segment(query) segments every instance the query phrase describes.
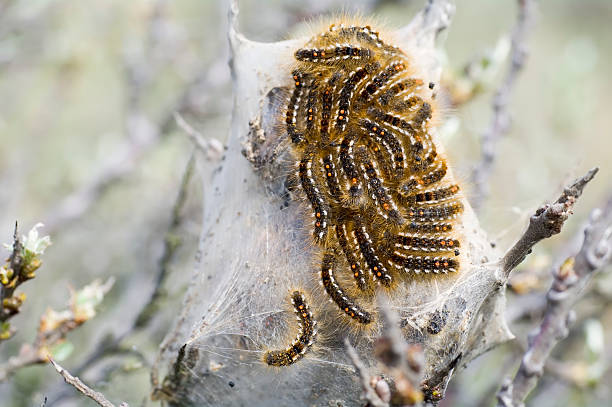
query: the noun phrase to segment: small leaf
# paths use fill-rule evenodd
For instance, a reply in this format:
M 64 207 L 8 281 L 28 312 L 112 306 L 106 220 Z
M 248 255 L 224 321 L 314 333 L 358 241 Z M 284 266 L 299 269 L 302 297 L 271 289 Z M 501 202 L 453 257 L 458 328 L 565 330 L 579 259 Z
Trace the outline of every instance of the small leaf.
M 0 323 L 0 341 L 9 339 L 12 335 L 11 327 L 9 322 L 5 321 L 5 322 Z
M 41 223 L 37 223 L 29 232 L 27 236 L 23 236 L 23 245 L 27 255 L 33 255 L 32 257 L 36 256 L 41 255 L 45 252 L 46 248 L 51 245 L 51 240 L 49 236 L 44 236 L 41 238 L 39 238 L 38 228 L 45 226 Z

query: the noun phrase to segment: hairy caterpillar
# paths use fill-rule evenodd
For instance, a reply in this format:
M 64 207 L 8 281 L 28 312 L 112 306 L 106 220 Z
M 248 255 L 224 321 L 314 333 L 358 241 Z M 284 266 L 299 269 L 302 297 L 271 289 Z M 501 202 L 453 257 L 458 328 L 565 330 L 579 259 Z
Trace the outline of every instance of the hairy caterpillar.
M 294 291 L 291 297 L 291 301 L 299 323 L 299 333 L 295 340 L 291 343 L 287 349 L 279 351 L 269 351 L 264 354 L 264 359 L 267 364 L 273 366 L 288 366 L 301 358 L 312 344 L 316 335 L 316 322 L 313 318 L 309 307 L 303 294 L 298 291 Z
M 459 271 L 461 238 L 452 228 L 463 212 L 459 187 L 449 173 L 446 159 L 436 146 L 431 121 L 437 109 L 433 83 L 426 84 L 418 75 L 414 60 L 402 50 L 386 43 L 369 26 L 351 25 L 332 25 L 328 30 L 314 37 L 294 53 L 295 65 L 291 75 L 294 85 L 289 94 L 282 115 L 296 173 L 296 184 L 309 208 L 313 240 L 323 253 L 319 277 L 325 293 L 343 317 L 365 326 L 375 320 L 372 312 L 362 307 L 356 293 L 371 299 L 379 288 L 392 291 L 405 275 L 454 272 Z M 286 366 L 298 361 L 312 345 L 315 335 L 316 315 L 309 311 L 301 318 L 299 336 L 284 350 L 266 352 L 263 359 L 267 365 Z M 336 276 L 343 273 L 352 277 L 357 290 L 342 285 Z M 292 296 L 292 304 L 304 304 L 304 294 L 296 290 Z

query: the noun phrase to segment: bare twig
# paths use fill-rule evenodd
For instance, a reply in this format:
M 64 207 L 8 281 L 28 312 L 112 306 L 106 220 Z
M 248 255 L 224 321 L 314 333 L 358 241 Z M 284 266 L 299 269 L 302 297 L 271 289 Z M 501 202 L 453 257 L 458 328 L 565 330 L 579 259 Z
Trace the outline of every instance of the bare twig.
M 38 228 L 43 226 L 43 223 L 38 223 L 29 231 L 28 235 L 20 239 L 18 231 L 18 225 L 15 221 L 15 226 L 11 253 L 5 264 L 0 266 L 0 342 L 9 339 L 15 333 L 16 329 L 9 324 L 8 320 L 20 312 L 20 309 L 25 300 L 25 294 L 16 292 L 17 288 L 25 282 L 35 278 L 37 269 L 41 266 L 42 262 L 40 257 L 51 243 L 49 235 L 39 239 Z
M 158 125 L 143 116 L 136 122 L 135 119 L 130 127 L 138 136 L 132 135 L 122 142 L 102 165 L 96 176 L 88 183 L 84 185 L 63 199 L 44 216 L 50 231 L 57 234 L 62 226 L 79 218 L 83 215 L 111 188 L 133 171 L 150 150 L 154 148 L 171 127 L 174 120 L 171 113 L 161 120 Z M 185 94 L 189 92 L 192 85 L 186 85 Z
M 180 239 L 176 237 L 176 232 L 182 221 L 182 213 L 187 197 L 187 190 L 194 173 L 195 161 L 195 156 L 192 154 L 186 166 L 172 211 L 171 219 L 165 236 L 163 253 L 159 260 L 155 286 L 148 301 L 140 309 L 132 324 L 122 333 L 116 336 L 108 336 L 101 339 L 95 347 L 73 371 L 77 375 L 82 375 L 98 361 L 108 356 L 123 353 L 132 353 L 124 348 L 123 342 L 134 333 L 146 327 L 157 310 L 160 302 L 164 295 L 163 288 L 168 275 L 169 266 L 181 244 Z M 63 392 L 57 392 L 49 397 L 52 405 L 70 394 Z
M 216 161 L 220 159 L 223 153 L 223 145 L 217 139 L 211 138 L 205 138 L 201 133 L 196 130 L 177 112 L 174 113 L 174 118 L 178 126 L 186 133 L 193 143 L 204 155 L 206 159 Z
M 397 315 L 393 312 L 386 300 L 380 300 L 381 315 L 384 321 L 383 330 L 383 335 L 376 340 L 374 351 L 377 360 L 381 363 L 383 374 L 392 379 L 393 391 L 389 387 L 387 381 L 381 378 L 375 378 L 371 377 L 365 365 L 360 359 L 356 351 L 351 345 L 348 339 L 344 339 L 348 354 L 359 375 L 362 391 L 362 397 L 372 406 L 403 405 L 421 405 L 425 394 L 420 390 L 424 363 L 424 357 L 421 347 L 417 345 L 409 345 L 403 337 Z
M 540 241 L 559 233 L 564 223 L 572 212 L 573 207 L 576 201 L 581 195 L 585 186 L 591 181 L 597 172 L 599 168 L 593 168 L 587 172 L 584 176 L 578 179 L 571 185 L 565 188 L 560 197 L 552 204 L 548 204 L 541 206 L 530 219 L 528 228 L 510 250 L 505 255 L 502 260 L 502 268 L 503 278 L 507 279 L 510 273 L 517 265 L 521 263 L 530 252 L 533 246 Z
M 151 393 L 151 398 L 155 400 L 163 399 L 165 390 L 160 383 L 159 376 L 159 367 L 162 361 L 162 357 L 167 353 L 180 333 L 180 326 L 185 322 L 188 308 L 183 306 L 181 312 L 174 322 L 174 325 L 159 346 L 159 351 L 151 367 L 150 376 L 150 382 L 153 389 Z M 198 246 L 195 257 L 194 268 L 198 268 L 202 261 L 206 241 L 205 237 L 208 233 L 206 228 L 202 227 L 200 231 L 200 235 L 198 241 Z M 184 301 L 184 302 L 189 301 L 189 293 Z
M 375 391 L 371 385 L 371 378 L 367 368 L 366 367 L 359 357 L 356 351 L 347 338 L 345 338 L 345 346 L 348 354 L 359 376 L 362 389 L 362 398 L 374 407 L 388 407 L 389 405 L 387 402 L 383 401 Z
M 145 327 L 157 309 L 159 299 L 163 296 L 163 287 L 168 274 L 168 267 L 181 243 L 175 236 L 177 228 L 180 226 L 182 219 L 182 211 L 187 198 L 187 189 L 194 172 L 195 158 L 192 154 L 185 168 L 179 188 L 178 194 L 172 209 L 172 216 L 165 237 L 164 249 L 161 257 L 160 257 L 155 286 L 148 301 L 140 310 L 131 326 L 123 333 L 119 335 L 113 340 L 109 341 L 108 338 L 101 341 L 94 351 L 75 370 L 75 374 L 81 374 L 94 363 L 103 357 L 121 350 L 121 343 L 129 336 L 136 331 Z
M 73 376 L 66 370 L 54 361 L 53 359 L 49 358 L 49 361 L 53 366 L 58 373 L 64 378 L 65 382 L 69 384 L 84 395 L 92 399 L 99 405 L 103 407 L 115 407 L 115 405 L 109 401 L 103 394 L 94 390 L 90 388 L 77 377 Z M 123 407 L 128 405 L 126 403 L 122 403 Z
M 7 362 L 0 365 L 0 383 L 5 381 L 20 369 L 24 367 L 36 364 L 45 363 L 46 361 L 31 345 L 23 345 L 18 355 L 10 357 Z
M 155 286 L 148 302 L 144 305 L 136 318 L 131 330 L 132 331 L 140 329 L 146 326 L 158 309 L 160 299 L 163 295 L 163 287 L 168 275 L 169 266 L 177 250 L 181 245 L 180 239 L 176 237 L 177 230 L 181 224 L 182 220 L 182 211 L 187 198 L 188 187 L 194 172 L 195 162 L 195 157 L 193 153 L 188 162 L 183 174 L 179 189 L 178 194 L 172 209 L 172 217 L 164 239 L 164 249 L 159 264 Z
M 519 9 L 517 22 L 513 30 L 511 38 L 512 46 L 510 67 L 495 95 L 492 102 L 493 116 L 488 128 L 483 134 L 481 140 L 481 159 L 473 171 L 472 179 L 475 186 L 474 191 L 473 207 L 477 212 L 481 207 L 489 192 L 489 187 L 488 183 L 496 156 L 498 143 L 500 139 L 509 129 L 511 119 L 508 110 L 508 105 L 513 87 L 519 74 L 523 67 L 527 56 L 526 37 L 533 15 L 535 4 L 535 0 L 518 0 Z
M 164 134 L 162 130 L 172 119 L 171 115 L 166 115 L 158 125 L 142 111 L 141 102 L 145 90 L 155 76 L 153 71 L 160 68 L 157 64 L 152 64 L 150 54 L 158 45 L 156 40 L 160 37 L 154 33 L 159 30 L 160 21 L 163 17 L 164 0 L 158 0 L 153 7 L 153 11 L 149 20 L 146 40 L 145 55 L 130 59 L 126 54 L 124 58 L 125 75 L 124 80 L 126 91 L 124 129 L 125 127 L 126 138 L 101 166 L 99 171 L 92 180 L 63 199 L 44 217 L 50 230 L 54 233 L 61 230 L 60 226 L 75 220 L 87 212 L 99 199 L 105 192 L 133 170 L 149 150 L 155 146 Z M 189 91 L 189 85 L 184 91 Z
M 7 284 L 0 283 L 0 323 L 6 321 L 17 313 L 19 308 L 13 309 L 5 307 L 4 300 L 12 297 L 16 288 L 26 280 L 22 269 L 23 267 L 23 245 L 19 237 L 18 228 L 18 224 L 16 221 L 15 224 L 13 239 L 13 249 L 8 260 L 8 265 L 7 270 L 12 270 L 12 272 L 15 276 L 16 280 L 13 284 L 8 284 L 8 279 L 6 280 Z
M 547 306 L 543 320 L 537 330 L 529 336 L 527 350 L 524 355 L 519 369 L 511 384 L 503 387 L 498 394 L 499 406 L 510 407 L 520 407 L 524 405 L 524 400 L 536 385 L 543 372 L 546 361 L 550 353 L 557 343 L 568 335 L 569 326 L 574 318 L 572 308 L 578 299 L 582 296 L 584 289 L 596 273 L 609 264 L 612 257 L 612 200 L 610 200 L 603 211 L 597 209 L 593 211 L 589 224 L 585 229 L 583 245 L 576 256 L 568 258 L 565 262 L 554 274 L 554 281 L 547 295 Z M 583 181 L 583 186 L 589 181 Z

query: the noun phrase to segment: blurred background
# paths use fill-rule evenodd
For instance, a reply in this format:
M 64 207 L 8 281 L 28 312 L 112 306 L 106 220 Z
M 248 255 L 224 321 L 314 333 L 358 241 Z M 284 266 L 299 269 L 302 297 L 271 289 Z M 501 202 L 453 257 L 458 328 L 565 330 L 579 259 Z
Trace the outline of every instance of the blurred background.
M 39 319 L 47 307 L 64 309 L 69 299 L 69 287 L 80 288 L 97 279 L 115 278 L 115 284 L 102 303 L 97 316 L 67 335 L 72 348 L 60 362 L 113 400 L 144 406 L 150 390 L 149 373 L 158 347 L 180 309 L 182 297 L 189 282 L 201 224 L 202 196 L 207 193 L 204 173 L 211 168 L 205 157 L 194 152 L 194 142 L 176 122 L 175 112 L 205 138 L 226 142 L 232 101 L 226 33 L 226 4 L 223 0 L 136 1 L 0 0 L 0 242 L 11 243 L 15 220 L 24 234 L 39 221 L 46 225 L 39 231 L 53 239 L 35 279 L 19 288 L 28 296 L 20 312 L 10 323 L 19 330 L 9 341 L 0 342 L 0 366 L 35 338 Z M 516 371 L 527 333 L 539 322 L 551 268 L 578 249 L 582 226 L 592 208 L 601 205 L 612 192 L 612 114 L 612 82 L 609 77 L 612 54 L 612 3 L 608 0 L 542 0 L 528 39 L 529 57 L 511 97 L 512 128 L 498 146 L 498 157 L 491 178 L 491 195 L 482 208 L 480 220 L 494 242 L 504 249 L 519 236 L 536 206 L 557 196 L 564 184 L 597 165 L 601 171 L 587 189 L 562 234 L 543 242 L 513 276 L 507 317 L 518 340 L 485 354 L 452 379 L 444 406 L 490 406 L 503 377 Z M 454 21 L 445 36 L 445 81 L 449 103 L 441 133 L 459 177 L 469 184 L 471 170 L 479 158 L 479 139 L 491 119 L 491 96 L 508 66 L 509 34 L 516 21 L 516 1 L 464 0 L 458 3 Z M 577 320 L 568 339 L 558 345 L 530 404 L 541 406 L 601 406 L 612 398 L 612 275 L 603 272 L 577 307 Z M 423 0 L 388 0 L 338 1 L 240 0 L 240 26 L 247 37 L 263 42 L 287 38 L 311 18 L 342 11 L 378 16 L 392 27 L 406 24 L 423 5 Z M 95 406 L 68 387 L 50 366 L 39 365 L 21 369 L 0 386 L 0 405 L 13 407 L 40 405 L 46 395 L 51 406 Z M 162 287 L 156 306 L 145 319 L 135 323 L 142 307 L 147 303 L 161 275 Z

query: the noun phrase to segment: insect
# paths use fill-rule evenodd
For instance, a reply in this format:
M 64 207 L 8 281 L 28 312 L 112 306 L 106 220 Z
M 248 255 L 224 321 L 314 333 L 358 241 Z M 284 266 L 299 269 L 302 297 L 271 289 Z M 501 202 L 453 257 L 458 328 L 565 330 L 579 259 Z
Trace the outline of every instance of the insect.
M 407 275 L 455 272 L 459 270 L 461 238 L 454 228 L 463 210 L 459 187 L 448 172 L 447 161 L 436 146 L 431 121 L 436 109 L 434 83 L 426 83 L 418 76 L 414 60 L 400 49 L 386 43 L 368 26 L 332 25 L 328 30 L 314 37 L 294 53 L 295 67 L 292 73 L 293 86 L 288 96 L 283 118 L 296 171 L 296 183 L 309 209 L 313 240 L 322 253 L 319 279 L 324 290 L 342 317 L 364 326 L 372 323 L 375 315 L 359 303 L 363 299 L 371 299 L 378 289 L 392 290 Z M 264 355 L 264 363 L 275 366 L 287 366 L 302 358 L 315 341 L 315 318 L 308 307 L 304 293 L 297 291 L 291 296 L 294 307 L 302 306 L 307 312 L 298 315 L 300 334 L 286 350 L 270 351 Z M 344 273 L 350 274 L 351 280 L 337 278 Z M 346 287 L 346 281 L 351 281 L 354 287 Z

